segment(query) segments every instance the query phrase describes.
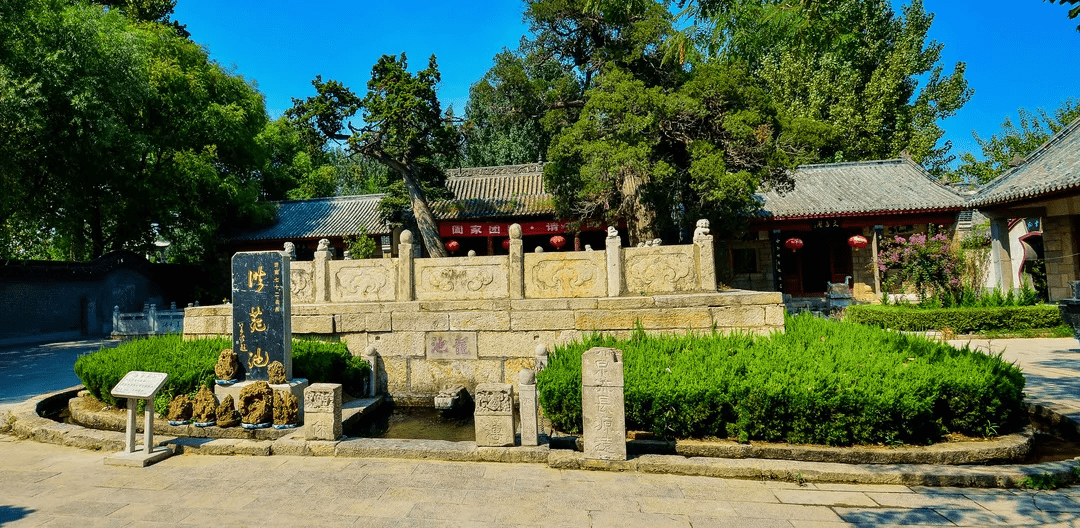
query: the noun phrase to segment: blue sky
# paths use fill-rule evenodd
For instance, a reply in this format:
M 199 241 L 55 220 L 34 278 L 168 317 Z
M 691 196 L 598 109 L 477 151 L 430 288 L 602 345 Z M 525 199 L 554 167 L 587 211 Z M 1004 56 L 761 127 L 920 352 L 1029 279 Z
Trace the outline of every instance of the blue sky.
M 431 54 L 436 54 L 443 80 L 438 94 L 444 106 L 451 103 L 459 115 L 463 113 L 469 87 L 490 68 L 493 56 L 504 48 L 515 48 L 527 29 L 520 16 L 524 4 L 511 0 L 475 1 L 399 0 L 388 2 L 328 0 L 312 3 L 277 0 L 178 0 L 174 18 L 187 25 L 193 39 L 206 47 L 214 59 L 256 83 L 265 96 L 268 110 L 274 118 L 291 106 L 291 98 L 313 95 L 310 81 L 317 75 L 342 81 L 362 96 L 372 66 L 380 55 L 407 52 L 412 70 L 422 68 Z M 1017 2 L 987 1 L 924 0 L 925 9 L 936 14 L 929 36 L 944 45 L 943 62 L 949 72 L 957 61 L 967 62 L 966 78 L 976 93 L 957 115 L 941 123 L 957 154 L 978 149 L 970 134 L 973 129 L 985 138 L 998 131 L 1001 121 L 1021 107 L 1054 109 L 1067 97 L 1080 97 L 1080 34 L 1075 29 L 1080 20 L 1067 20 L 1065 7 L 1035 0 Z

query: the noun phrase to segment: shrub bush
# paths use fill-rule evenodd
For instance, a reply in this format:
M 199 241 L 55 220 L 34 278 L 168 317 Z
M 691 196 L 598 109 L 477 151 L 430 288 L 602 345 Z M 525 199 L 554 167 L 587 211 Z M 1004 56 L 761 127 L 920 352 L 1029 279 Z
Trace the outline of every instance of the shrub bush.
M 195 394 L 201 386 L 212 386 L 214 378 L 214 366 L 220 351 L 233 346 L 230 338 L 218 338 L 183 340 L 179 335 L 166 335 L 128 341 L 115 348 L 101 350 L 78 357 L 74 367 L 75 372 L 92 396 L 112 405 L 123 405 L 110 395 L 112 388 L 131 370 L 166 372 L 169 377 L 159 393 L 158 399 L 166 402 L 176 395 L 184 393 Z M 346 392 L 357 395 L 371 369 L 362 358 L 352 356 L 344 343 L 312 340 L 293 339 L 293 376 L 305 378 L 312 382 L 341 383 Z
M 990 307 L 921 309 L 913 309 L 900 306 L 854 305 L 846 308 L 844 318 L 848 321 L 883 328 L 905 331 L 937 330 L 947 327 L 958 333 L 967 333 L 992 330 L 1014 330 L 1055 327 L 1063 324 L 1057 306 L 1051 305 Z
M 837 445 L 897 443 L 924 444 L 936 441 L 947 431 L 979 436 L 991 424 L 1003 434 L 1021 428 L 1026 417 L 1021 403 L 1024 380 L 1019 370 L 999 358 L 870 327 L 803 316 L 787 319 L 787 331 L 766 337 L 745 335 L 649 336 L 640 331 L 627 341 L 599 335 L 554 350 L 547 368 L 537 376 L 543 411 L 560 431 L 581 432 L 581 352 L 596 345 L 618 348 L 624 351 L 626 418 L 628 427 L 671 437 L 730 437 L 741 441 L 758 440 Z

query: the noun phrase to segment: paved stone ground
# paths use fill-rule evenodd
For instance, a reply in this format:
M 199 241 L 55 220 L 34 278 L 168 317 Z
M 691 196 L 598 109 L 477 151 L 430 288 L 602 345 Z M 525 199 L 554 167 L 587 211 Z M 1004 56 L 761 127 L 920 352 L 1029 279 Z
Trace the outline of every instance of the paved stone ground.
M 18 402 L 39 394 L 61 390 L 81 383 L 73 370 L 73 366 L 78 356 L 99 350 L 104 347 L 115 347 L 121 341 L 106 339 L 89 339 L 84 340 L 42 344 L 28 344 L 0 347 L 0 404 Z
M 806 484 L 663 475 L 557 470 L 536 464 L 460 463 L 405 460 L 274 456 L 270 457 L 177 456 L 145 469 L 104 466 L 105 453 L 55 446 L 0 436 L 0 524 L 6 527 L 41 526 L 109 527 L 220 526 L 501 527 L 739 527 L 940 526 L 1080 526 L 1080 487 L 1046 492 L 874 485 Z
M 967 344 L 973 349 L 1002 353 L 1005 360 L 1016 363 L 1023 371 L 1026 382 L 1025 392 L 1029 398 L 1039 402 L 1054 405 L 1056 411 L 1067 416 L 1080 424 L 1080 344 L 1075 338 L 1043 338 L 1037 339 L 956 340 L 949 342 L 958 347 Z

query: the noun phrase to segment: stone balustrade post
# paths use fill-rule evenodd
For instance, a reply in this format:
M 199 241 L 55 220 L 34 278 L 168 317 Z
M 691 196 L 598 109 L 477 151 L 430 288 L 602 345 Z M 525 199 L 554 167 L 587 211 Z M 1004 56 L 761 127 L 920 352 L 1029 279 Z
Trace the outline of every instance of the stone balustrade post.
M 112 319 L 112 333 L 118 333 L 119 329 L 120 321 L 120 313 L 118 305 L 114 305 L 114 309 Z
M 623 265 L 621 239 L 616 229 L 609 226 L 606 241 L 606 255 L 608 286 L 608 297 L 617 297 L 622 294 L 623 286 Z
M 314 276 L 315 298 L 315 303 L 325 303 L 330 301 L 331 297 L 330 287 L 331 287 L 328 265 L 332 257 L 330 251 L 328 239 L 321 239 L 318 244 L 318 248 L 314 254 Z
M 159 328 L 157 318 L 157 313 L 156 304 L 150 304 L 149 309 L 147 312 L 146 320 L 148 335 L 155 335 L 158 331 Z
M 697 223 L 693 238 L 696 259 L 701 289 L 705 291 L 716 291 L 717 289 L 713 236 L 709 234 L 709 221 L 706 219 L 700 219 Z
M 509 295 L 511 299 L 524 299 L 524 271 L 522 229 L 520 224 L 514 223 L 509 228 L 510 239 L 509 244 L 509 275 L 508 279 Z
M 414 300 L 414 268 L 413 235 L 410 230 L 405 230 L 400 233 L 399 258 L 397 263 L 398 269 L 398 276 L 397 301 L 410 301 Z
M 368 389 L 368 396 L 373 397 L 377 395 L 379 386 L 378 383 L 379 379 L 378 372 L 378 360 L 374 346 L 368 346 L 365 351 L 364 358 L 370 367 L 371 370 L 369 378 Z

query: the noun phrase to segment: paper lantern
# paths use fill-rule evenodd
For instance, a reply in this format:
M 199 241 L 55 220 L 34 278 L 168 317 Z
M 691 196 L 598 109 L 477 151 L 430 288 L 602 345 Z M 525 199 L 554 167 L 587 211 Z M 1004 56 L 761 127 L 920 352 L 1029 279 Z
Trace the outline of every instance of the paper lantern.
M 800 239 L 796 237 L 793 237 L 788 239 L 784 242 L 784 246 L 792 250 L 790 251 L 795 252 L 804 246 L 804 242 Z
M 502 248 L 508 250 L 510 247 L 510 240 L 509 238 L 502 240 Z
M 556 249 L 560 249 L 566 244 L 566 240 L 563 236 L 559 235 L 555 235 L 550 238 L 550 242 Z
M 868 240 L 864 237 L 860 235 L 854 235 L 849 238 L 847 242 L 849 246 L 853 248 L 857 251 L 862 248 L 866 247 L 868 244 Z
M 452 253 L 460 248 L 460 243 L 455 240 L 450 240 L 444 244 L 445 248 Z

